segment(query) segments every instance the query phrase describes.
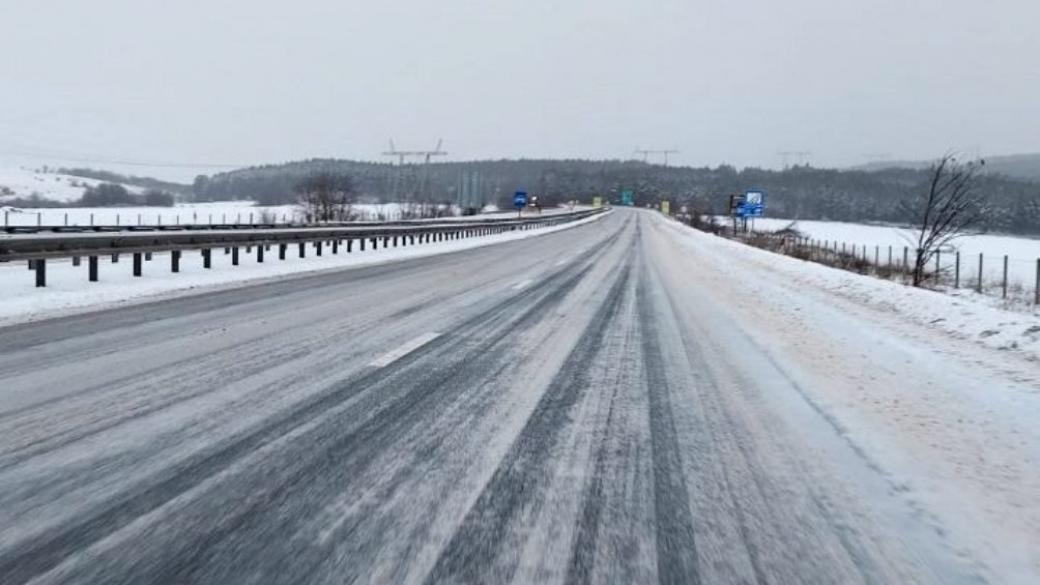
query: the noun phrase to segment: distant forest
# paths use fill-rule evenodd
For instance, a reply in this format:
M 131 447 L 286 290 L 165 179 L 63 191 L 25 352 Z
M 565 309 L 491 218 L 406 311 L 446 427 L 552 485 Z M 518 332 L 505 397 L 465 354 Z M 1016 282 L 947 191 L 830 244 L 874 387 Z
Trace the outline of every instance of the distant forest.
M 476 186 L 482 201 L 508 208 L 514 190 L 525 189 L 549 205 L 576 199 L 587 203 L 597 195 L 617 204 L 622 190 L 634 190 L 638 205 L 654 204 L 665 198 L 671 201 L 673 210 L 684 206 L 703 213 L 725 214 L 729 195 L 754 188 L 767 193 L 766 212 L 770 217 L 865 222 L 904 223 L 908 220 L 900 207 L 909 194 L 927 188 L 928 170 L 905 168 L 866 170 L 819 169 L 805 166 L 779 171 L 750 168 L 739 170 L 727 165 L 711 168 L 667 167 L 634 161 L 546 160 L 504 160 L 400 165 L 327 159 L 313 160 L 250 168 L 196 178 L 192 190 L 195 201 L 250 199 L 266 204 L 295 202 L 294 187 L 303 179 L 320 171 L 351 175 L 357 201 L 414 200 L 436 202 L 457 202 L 464 184 Z M 1040 234 L 1040 183 L 989 174 L 980 177 L 979 188 L 985 195 L 990 209 L 984 228 L 1004 232 Z

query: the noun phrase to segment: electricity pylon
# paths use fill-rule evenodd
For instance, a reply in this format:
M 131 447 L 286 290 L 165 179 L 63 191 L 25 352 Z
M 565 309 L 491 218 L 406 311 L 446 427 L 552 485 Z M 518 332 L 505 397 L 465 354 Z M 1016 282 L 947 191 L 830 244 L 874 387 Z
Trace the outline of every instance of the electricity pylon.
M 634 152 L 643 156 L 643 162 L 648 164 L 649 156 L 652 155 L 663 155 L 663 162 L 664 166 L 668 166 L 668 160 L 669 154 L 679 153 L 679 151 L 675 149 L 645 149 L 637 148 Z

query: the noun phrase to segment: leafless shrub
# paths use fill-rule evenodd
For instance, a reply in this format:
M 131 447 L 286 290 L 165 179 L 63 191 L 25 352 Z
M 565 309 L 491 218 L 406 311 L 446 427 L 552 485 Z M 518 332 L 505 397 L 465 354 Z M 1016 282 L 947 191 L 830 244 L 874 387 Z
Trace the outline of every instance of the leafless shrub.
M 984 215 L 983 197 L 975 188 L 979 172 L 984 164 L 983 160 L 961 162 L 952 154 L 948 152 L 931 167 L 928 188 L 908 200 L 904 205 L 913 223 L 918 226 L 918 231 L 912 277 L 913 286 L 920 286 L 928 279 L 937 275 L 928 271 L 931 261 L 940 250 L 948 246 L 952 240 L 979 223 Z

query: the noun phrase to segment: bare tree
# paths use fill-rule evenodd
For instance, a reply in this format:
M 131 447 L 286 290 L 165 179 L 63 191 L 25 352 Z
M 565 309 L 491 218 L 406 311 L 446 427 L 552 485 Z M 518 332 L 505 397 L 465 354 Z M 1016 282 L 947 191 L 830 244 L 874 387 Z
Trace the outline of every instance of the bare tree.
M 295 187 L 299 204 L 302 208 L 308 221 L 342 221 L 350 218 L 350 207 L 354 193 L 353 181 L 349 175 L 321 172 L 312 175 L 299 182 Z
M 927 191 L 922 191 L 908 201 L 906 207 L 917 229 L 916 253 L 912 276 L 914 286 L 921 286 L 929 277 L 927 268 L 934 256 L 954 239 L 978 224 L 984 215 L 984 197 L 976 188 L 976 181 L 985 162 L 981 159 L 962 163 L 951 153 L 947 153 L 932 165 Z

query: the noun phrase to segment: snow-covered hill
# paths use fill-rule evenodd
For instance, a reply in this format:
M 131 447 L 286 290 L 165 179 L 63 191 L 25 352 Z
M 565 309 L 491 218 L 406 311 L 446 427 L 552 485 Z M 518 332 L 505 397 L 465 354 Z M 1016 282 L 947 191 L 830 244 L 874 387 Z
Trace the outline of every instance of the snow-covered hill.
M 99 185 L 102 181 L 68 175 L 52 173 L 26 167 L 0 167 L 0 204 L 19 198 L 29 198 L 35 195 L 41 198 L 61 202 L 71 202 L 79 199 L 87 187 Z M 124 185 L 131 193 L 139 193 L 142 189 L 129 185 Z

